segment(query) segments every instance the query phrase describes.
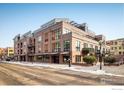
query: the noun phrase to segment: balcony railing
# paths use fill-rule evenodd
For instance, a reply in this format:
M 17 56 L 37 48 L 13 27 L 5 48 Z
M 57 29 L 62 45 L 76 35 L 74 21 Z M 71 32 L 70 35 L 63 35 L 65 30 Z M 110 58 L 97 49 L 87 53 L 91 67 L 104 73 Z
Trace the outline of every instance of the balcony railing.
M 32 51 L 28 51 L 28 54 L 34 54 L 36 52 Z
M 48 52 L 48 50 L 45 50 L 45 52 Z
M 35 47 L 35 45 L 34 44 L 30 44 L 29 43 L 28 48 Z
M 69 52 L 70 50 L 70 48 L 64 48 L 64 52 Z
M 53 52 L 61 52 L 61 48 L 56 48 L 51 51 Z

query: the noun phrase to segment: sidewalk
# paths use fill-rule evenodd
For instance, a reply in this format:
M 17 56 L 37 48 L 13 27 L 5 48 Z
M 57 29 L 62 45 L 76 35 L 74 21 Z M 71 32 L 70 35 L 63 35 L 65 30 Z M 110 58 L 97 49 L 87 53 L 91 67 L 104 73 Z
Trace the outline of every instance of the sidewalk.
M 13 64 L 18 64 L 27 66 L 42 67 L 48 67 L 58 69 L 65 69 L 74 71 L 83 72 L 94 74 L 99 75 L 104 75 L 117 76 L 124 77 L 124 76 L 123 72 L 124 74 L 124 64 L 123 67 L 117 66 L 111 67 L 113 66 L 103 66 L 103 70 L 99 70 L 99 64 L 97 64 L 94 66 L 85 67 L 83 66 L 72 65 L 71 67 L 68 67 L 68 64 L 57 64 L 43 63 L 39 63 L 35 62 L 37 63 L 25 62 L 12 62 L 8 61 L 10 62 L 4 61 L 5 62 Z M 120 69 L 120 72 L 122 70 L 122 73 L 118 73 L 119 71 L 119 68 L 123 68 L 123 69 Z

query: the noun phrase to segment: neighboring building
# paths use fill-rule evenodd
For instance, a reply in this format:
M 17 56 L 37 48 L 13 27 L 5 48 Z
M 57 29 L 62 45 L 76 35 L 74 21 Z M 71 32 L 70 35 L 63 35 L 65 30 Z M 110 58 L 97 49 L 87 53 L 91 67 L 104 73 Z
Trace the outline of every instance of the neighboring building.
M 9 47 L 5 48 L 0 48 L 0 59 L 2 60 L 6 60 L 8 58 L 13 58 L 14 56 L 14 48 L 12 47 Z
M 0 60 L 3 60 L 3 57 L 5 53 L 4 54 L 5 48 L 0 48 Z
M 6 49 L 6 53 L 7 57 L 13 57 L 14 55 L 14 48 L 12 47 L 7 47 Z
M 0 55 L 3 55 L 3 50 L 5 49 L 1 48 L 0 49 Z
M 110 50 L 111 54 L 118 55 L 124 55 L 124 38 L 119 38 L 121 39 L 111 40 L 110 40 L 106 42 L 108 46 L 109 45 L 110 46 Z
M 62 63 L 66 62 L 69 58 L 71 59 L 72 63 L 81 63 L 83 62 L 82 53 L 82 48 L 93 48 L 96 52 L 99 48 L 99 41 L 101 40 L 105 42 L 105 39 L 106 38 L 102 35 L 95 35 L 95 33 L 90 31 L 86 23 L 81 24 L 75 23 L 75 22 L 65 18 L 56 18 L 43 25 L 38 29 L 32 33 L 30 32 L 28 32 L 22 36 L 18 35 L 14 38 L 14 43 L 15 59 L 19 61 L 37 61 L 41 62 L 58 63 Z M 107 52 L 106 45 L 104 42 L 104 46 L 102 46 L 102 51 Z

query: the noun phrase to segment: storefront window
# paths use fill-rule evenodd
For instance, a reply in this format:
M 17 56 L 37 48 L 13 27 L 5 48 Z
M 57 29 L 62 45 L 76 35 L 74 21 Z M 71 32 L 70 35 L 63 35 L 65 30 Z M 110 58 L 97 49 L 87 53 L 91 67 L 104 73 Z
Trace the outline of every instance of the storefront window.
M 79 63 L 81 62 L 81 56 L 80 55 L 76 55 L 76 62 Z
M 56 42 L 55 50 L 57 53 L 60 49 L 60 42 Z
M 43 55 L 41 56 L 37 56 L 37 61 L 44 62 L 48 62 L 49 60 L 49 56 L 47 55 Z

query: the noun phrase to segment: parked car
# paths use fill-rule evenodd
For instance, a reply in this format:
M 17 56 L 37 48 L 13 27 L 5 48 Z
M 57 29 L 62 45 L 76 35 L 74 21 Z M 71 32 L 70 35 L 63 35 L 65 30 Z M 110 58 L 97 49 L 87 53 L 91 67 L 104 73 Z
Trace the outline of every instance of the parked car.
M 6 58 L 6 61 L 10 61 L 11 59 L 10 58 Z

